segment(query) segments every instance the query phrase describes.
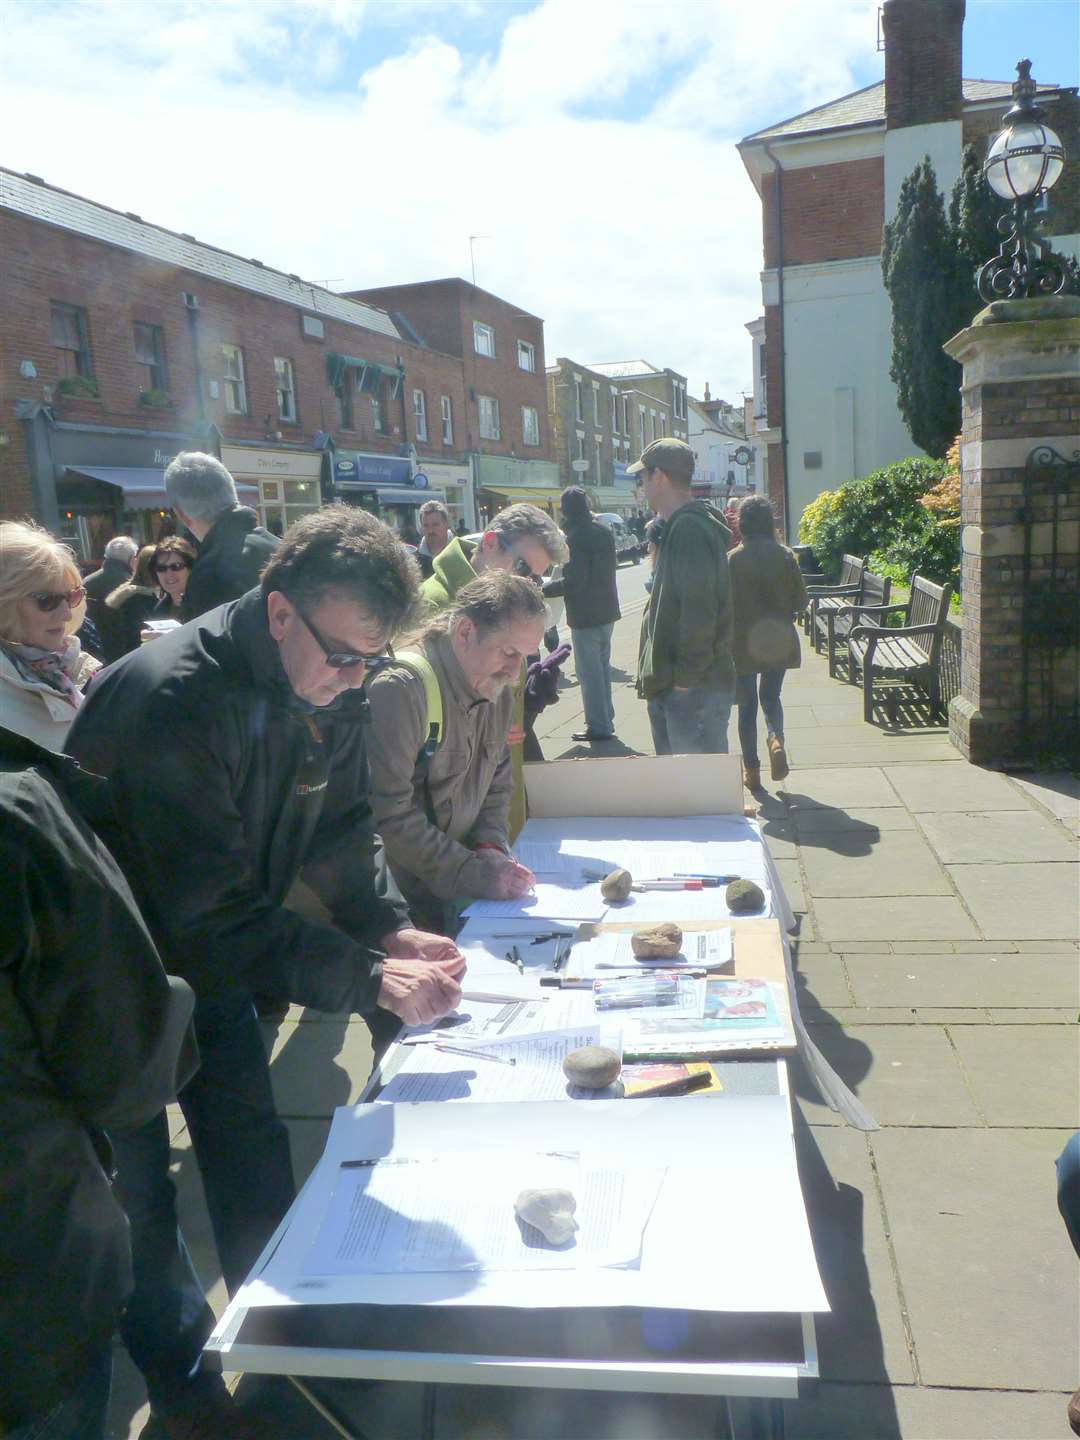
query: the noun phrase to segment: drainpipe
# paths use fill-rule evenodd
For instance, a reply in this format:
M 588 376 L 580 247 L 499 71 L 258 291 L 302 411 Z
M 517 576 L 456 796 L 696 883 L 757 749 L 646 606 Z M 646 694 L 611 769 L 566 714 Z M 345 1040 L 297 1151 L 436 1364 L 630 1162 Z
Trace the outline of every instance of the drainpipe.
M 787 390 L 784 297 L 784 264 L 782 202 L 782 183 L 783 169 L 777 157 L 766 142 L 763 150 L 775 166 L 777 179 L 776 188 L 776 215 L 779 327 L 781 398 L 780 419 L 782 436 L 781 443 L 783 466 L 783 498 L 784 504 L 785 538 L 790 541 L 791 518 L 789 476 L 789 449 L 787 415 Z
M 200 355 L 198 323 L 198 305 L 185 305 L 192 348 L 195 385 L 196 390 L 200 433 L 204 425 L 206 417 L 204 383 Z

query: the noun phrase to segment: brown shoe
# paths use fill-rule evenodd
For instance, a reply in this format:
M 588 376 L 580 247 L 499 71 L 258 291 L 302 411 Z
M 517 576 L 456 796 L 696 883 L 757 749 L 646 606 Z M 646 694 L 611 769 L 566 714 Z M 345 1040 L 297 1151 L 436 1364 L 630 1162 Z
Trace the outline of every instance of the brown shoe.
M 770 754 L 770 768 L 771 778 L 775 781 L 780 781 L 786 778 L 790 772 L 789 766 L 783 741 L 780 737 L 770 736 L 768 740 L 768 746 Z
M 759 765 L 752 766 L 744 764 L 743 768 L 744 782 L 745 788 L 752 791 L 761 787 L 761 771 Z

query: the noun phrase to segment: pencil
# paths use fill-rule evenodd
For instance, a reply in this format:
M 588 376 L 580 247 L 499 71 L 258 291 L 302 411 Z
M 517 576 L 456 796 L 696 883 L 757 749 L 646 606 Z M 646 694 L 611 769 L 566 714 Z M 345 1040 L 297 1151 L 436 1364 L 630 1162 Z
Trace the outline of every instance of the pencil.
M 436 1043 L 434 1048 L 440 1051 L 465 1057 L 489 1060 L 502 1064 L 512 1066 L 516 1065 L 516 1057 L 506 1057 L 489 1052 L 469 1049 L 449 1044 Z

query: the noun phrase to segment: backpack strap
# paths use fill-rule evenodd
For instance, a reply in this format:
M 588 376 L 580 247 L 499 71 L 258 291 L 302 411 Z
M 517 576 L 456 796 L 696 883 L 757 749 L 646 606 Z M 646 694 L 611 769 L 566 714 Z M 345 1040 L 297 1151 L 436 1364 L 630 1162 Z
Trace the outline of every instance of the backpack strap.
M 425 737 L 416 758 L 416 765 L 426 769 L 439 745 L 443 735 L 444 714 L 441 688 L 433 667 L 427 657 L 417 650 L 408 650 L 395 652 L 394 660 L 413 672 L 421 681 L 424 687 L 426 720 L 424 725 Z

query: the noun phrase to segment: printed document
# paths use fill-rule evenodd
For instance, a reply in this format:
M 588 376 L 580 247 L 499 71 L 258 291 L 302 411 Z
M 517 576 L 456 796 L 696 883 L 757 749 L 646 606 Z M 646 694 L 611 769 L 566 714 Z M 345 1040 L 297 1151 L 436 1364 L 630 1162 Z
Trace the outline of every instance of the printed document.
M 600 1043 L 601 1027 L 594 1022 L 566 1031 L 533 1035 L 511 1041 L 472 1043 L 498 1059 L 455 1054 L 428 1044 L 410 1047 L 404 1063 L 377 1096 L 377 1102 L 450 1101 L 565 1100 L 572 1091 L 562 1069 L 566 1056 L 573 1050 L 586 1045 Z M 511 1058 L 515 1064 L 500 1063 Z

